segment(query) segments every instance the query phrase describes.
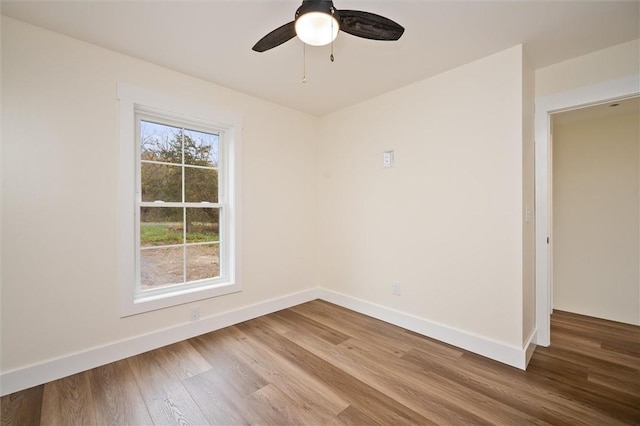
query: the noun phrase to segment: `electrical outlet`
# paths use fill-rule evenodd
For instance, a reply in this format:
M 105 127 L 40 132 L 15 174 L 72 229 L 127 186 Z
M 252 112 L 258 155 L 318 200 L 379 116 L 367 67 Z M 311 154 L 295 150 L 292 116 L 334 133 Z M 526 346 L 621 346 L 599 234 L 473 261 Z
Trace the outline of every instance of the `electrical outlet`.
M 199 320 L 200 316 L 199 307 L 192 307 L 190 310 L 190 318 L 191 322 L 193 322 Z
M 392 293 L 393 295 L 400 296 L 401 294 L 401 290 L 400 283 L 398 282 L 393 282 L 391 286 Z

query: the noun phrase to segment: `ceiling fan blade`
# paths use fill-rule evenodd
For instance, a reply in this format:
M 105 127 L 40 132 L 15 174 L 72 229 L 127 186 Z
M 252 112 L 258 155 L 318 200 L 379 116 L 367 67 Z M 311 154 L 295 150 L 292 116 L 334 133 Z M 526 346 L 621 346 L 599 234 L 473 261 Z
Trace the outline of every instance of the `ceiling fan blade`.
M 389 19 L 379 15 L 367 12 L 351 10 L 339 10 L 340 22 L 340 30 L 355 36 L 375 40 L 385 40 L 394 41 L 399 39 L 402 35 L 404 31 L 404 27 Z
M 254 45 L 252 49 L 257 52 L 263 52 L 270 49 L 274 48 L 296 36 L 295 27 L 295 21 L 292 21 L 272 31 L 265 36 L 261 39 Z

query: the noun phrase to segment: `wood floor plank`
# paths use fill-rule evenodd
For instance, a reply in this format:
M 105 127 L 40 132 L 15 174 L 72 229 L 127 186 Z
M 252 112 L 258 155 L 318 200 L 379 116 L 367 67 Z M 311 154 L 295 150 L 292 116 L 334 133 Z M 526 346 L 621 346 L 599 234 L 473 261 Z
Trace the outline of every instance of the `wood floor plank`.
M 258 374 L 243 360 L 237 357 L 235 353 L 232 349 L 233 341 L 232 330 L 225 329 L 218 332 L 204 335 L 191 339 L 191 343 L 202 355 L 207 360 L 210 365 L 215 366 L 210 374 L 220 376 L 220 380 L 227 380 L 228 391 L 233 391 L 239 398 L 243 398 L 251 394 L 269 384 L 268 380 Z
M 636 374 L 631 374 L 627 376 L 615 377 L 609 374 L 605 371 L 588 371 L 587 381 L 601 385 L 615 391 L 624 393 L 637 399 L 640 394 L 640 375 Z
M 186 379 L 208 370 L 212 368 L 199 352 L 195 350 L 189 341 L 184 341 L 164 347 L 157 350 L 157 354 L 163 358 L 165 367 L 169 369 L 180 379 Z
M 323 322 L 330 321 L 329 325 L 334 328 L 339 329 L 343 326 L 347 335 L 352 330 L 368 330 L 386 338 L 390 338 L 397 337 L 399 328 L 380 320 L 362 315 L 348 309 L 320 300 L 314 300 L 314 301 L 296 306 L 290 309 Z
M 392 345 L 383 344 L 388 337 L 383 335 L 379 330 L 371 330 L 356 321 L 351 321 L 337 311 L 333 311 L 327 308 L 323 305 L 315 302 L 311 302 L 296 306 L 290 309 L 315 321 L 329 327 L 333 328 L 346 334 L 351 333 L 363 338 L 380 343 L 380 348 L 396 356 L 401 356 L 405 351 L 410 350 L 412 346 L 399 340 Z M 293 330 L 293 328 L 289 328 L 287 331 Z
M 640 404 L 632 404 L 636 407 L 621 404 L 610 397 L 611 392 L 593 391 L 593 385 L 588 386 L 586 381 L 576 382 L 571 384 L 556 378 L 553 372 L 547 374 L 543 367 L 539 372 L 530 362 L 530 367 L 526 372 L 511 368 L 505 370 L 505 366 L 475 354 L 466 352 L 461 361 L 472 364 L 499 379 L 509 383 L 515 389 L 525 389 L 540 395 L 548 395 L 547 406 L 554 407 L 563 412 L 572 413 L 577 420 L 577 423 L 598 425 L 605 424 L 629 424 L 630 419 L 635 419 L 640 413 Z M 635 420 L 630 424 L 636 424 Z
M 165 367 L 165 358 L 161 351 L 156 350 L 141 354 L 127 359 L 128 364 L 134 376 L 146 406 L 152 419 L 155 424 L 170 425 L 201 425 L 207 423 L 206 419 L 193 399 L 178 377 L 169 369 Z
M 591 413 L 595 411 L 602 415 L 600 423 L 607 417 L 610 424 L 622 422 L 624 424 L 640 424 L 640 399 L 635 395 L 630 395 L 608 387 L 592 382 L 587 386 L 583 383 L 567 383 L 546 377 L 542 374 L 538 379 L 537 385 L 551 390 L 564 398 L 574 401 L 575 405 L 588 408 Z M 529 377 L 535 378 L 535 373 Z
M 421 368 L 417 368 L 401 359 L 383 354 L 375 354 L 375 348 L 366 342 L 352 339 L 334 348 L 323 346 L 311 336 L 301 333 L 290 332 L 286 335 L 297 343 L 322 358 L 331 360 L 350 374 L 377 389 L 386 393 L 397 401 L 439 424 L 493 424 L 509 420 L 533 424 L 537 423 L 536 419 L 513 409 L 480 393 L 475 392 Z
M 460 349 L 416 334 L 379 320 L 373 319 L 341 307 L 322 301 L 312 301 L 295 307 L 291 309 L 326 325 L 342 331 L 347 334 L 352 333 L 361 339 L 378 343 L 381 350 L 400 356 L 407 351 L 413 348 L 421 348 L 426 351 L 454 360 L 460 357 L 464 353 Z
M 190 391 L 211 422 L 218 424 L 229 424 L 220 420 L 220 416 L 231 416 L 233 410 L 243 418 L 237 422 L 277 424 L 302 424 L 327 423 L 334 415 L 325 412 L 322 403 L 328 401 L 327 396 L 319 392 L 309 392 L 314 386 L 314 382 L 301 383 L 296 371 L 276 360 L 264 349 L 259 352 L 253 350 L 244 334 L 232 326 L 212 334 L 193 339 L 194 344 L 215 367 L 211 370 L 189 380 L 188 385 Z M 211 405 L 206 400 L 213 398 L 219 407 L 215 413 L 210 413 L 204 404 Z M 289 390 L 294 389 L 292 396 L 280 390 L 275 383 L 283 384 Z M 228 371 L 234 371 L 231 375 L 227 374 Z M 225 395 L 219 395 L 221 389 Z M 206 389 L 207 396 L 201 389 Z M 345 406 L 341 403 L 340 410 Z M 270 366 L 265 368 L 265 362 Z M 294 374 L 286 376 L 287 372 Z
M 243 415 L 246 411 L 244 404 L 244 396 L 237 393 L 230 378 L 221 373 L 216 367 L 212 369 L 190 378 L 184 381 L 185 386 L 207 420 L 208 424 L 217 425 L 246 425 L 250 424 L 249 420 Z
M 265 347 L 235 327 L 229 327 L 222 333 L 215 332 L 222 337 L 226 336 L 231 337 L 224 340 L 224 348 L 232 353 L 234 357 L 246 363 L 255 372 L 270 383 L 274 384 L 287 395 L 306 410 L 316 412 L 320 418 L 324 419 L 323 412 L 329 416 L 335 416 L 347 407 L 349 403 L 339 396 L 332 387 L 328 386 L 323 382 L 310 375 L 303 369 L 286 361 L 270 348 Z M 217 343 L 215 347 L 221 347 Z
M 544 353 L 539 353 L 535 360 L 531 360 L 528 367 L 529 375 L 537 375 L 544 377 L 553 376 L 555 380 L 562 381 L 582 382 L 586 381 L 588 377 L 589 367 L 584 365 L 561 358 L 550 357 Z
M 320 419 L 313 413 L 306 410 L 295 401 L 273 384 L 269 384 L 246 398 L 245 401 L 247 412 L 251 415 L 251 424 L 290 425 L 300 425 L 317 424 Z
M 576 347 L 580 347 L 580 355 L 589 356 L 584 360 L 593 359 L 599 361 L 601 360 L 610 363 L 635 369 L 640 363 L 640 357 L 632 352 L 632 347 L 619 344 L 615 345 L 603 343 L 601 339 L 597 339 L 593 338 L 589 339 L 581 338 L 571 334 L 557 331 L 554 335 L 555 339 L 552 343 L 554 346 L 554 351 L 558 349 L 565 349 L 571 352 L 575 352 Z M 545 349 L 540 350 L 545 352 Z
M 102 425 L 145 425 L 152 424 L 152 421 L 128 364 L 125 360 L 123 360 L 93 369 L 88 371 L 97 424 Z
M 268 315 L 271 318 L 277 319 L 293 328 L 298 328 L 303 327 L 307 333 L 313 334 L 328 343 L 335 345 L 339 344 L 351 338 L 352 337 L 335 329 L 324 325 L 292 310 L 284 310 Z
M 576 314 L 560 313 L 554 313 L 555 318 L 551 325 L 551 330 L 566 330 L 574 334 L 584 336 L 601 336 L 616 339 L 625 339 L 637 342 L 640 341 L 640 332 L 637 326 L 610 321 L 592 318 Z
M 354 426 L 369 425 L 373 426 L 376 425 L 382 425 L 368 415 L 357 408 L 350 405 L 338 414 L 338 418 L 342 424 L 350 426 Z
M 578 350 L 574 347 L 556 344 L 555 346 L 548 348 L 541 347 L 536 349 L 538 360 L 542 362 L 550 358 L 566 364 L 570 363 L 590 369 L 601 370 L 607 371 L 610 374 L 617 376 L 627 376 L 635 374 L 638 370 L 638 363 L 634 363 L 622 356 L 617 360 L 612 360 L 607 356 L 598 356 L 589 348 L 581 348 Z
M 627 355 L 633 357 L 640 362 L 640 342 L 628 341 L 623 341 L 612 339 L 603 338 L 601 341 L 601 349 L 617 354 Z
M 452 404 L 440 397 L 439 393 L 442 389 L 434 389 L 430 387 L 420 387 L 419 379 L 409 374 L 400 377 L 389 370 L 384 364 L 388 362 L 399 361 L 396 357 L 384 356 L 381 362 L 371 359 L 371 353 L 365 358 L 353 356 L 357 349 L 353 339 L 336 347 L 324 345 L 322 341 L 314 336 L 300 331 L 291 331 L 284 336 L 306 350 L 341 369 L 350 376 L 385 394 L 413 411 L 438 424 L 457 422 L 479 424 L 486 423 L 480 417 L 461 409 L 455 410 Z
M 502 402 L 530 416 L 551 424 L 580 424 L 585 417 L 584 407 L 574 407 L 571 402 L 565 403 L 560 399 L 561 395 L 544 391 L 528 381 L 526 373 L 511 367 L 502 365 L 496 366 L 497 372 L 489 369 L 479 361 L 484 358 L 477 356 L 469 363 L 466 357 L 456 364 L 444 363 L 419 350 L 413 350 L 403 356 L 404 360 L 448 378 L 463 386 Z
M 89 376 L 89 372 L 83 372 L 48 383 L 44 387 L 41 420 L 41 424 L 52 425 L 73 425 L 88 426 L 97 424 L 95 414 Z
M 635 336 L 636 341 L 640 336 L 640 331 L 638 326 L 615 321 L 607 320 L 569 312 L 557 310 L 553 310 L 554 324 L 569 324 L 575 327 L 590 328 L 598 332 L 607 331 L 614 332 L 617 336 L 626 335 Z
M 333 387 L 340 393 L 342 397 L 348 400 L 360 410 L 369 414 L 377 422 L 385 424 L 434 424 L 433 422 L 409 409 L 396 401 L 366 384 L 350 376 L 340 369 L 309 352 L 282 336 L 272 333 L 261 324 L 260 318 L 235 326 L 243 331 L 251 334 L 266 347 L 277 348 L 279 354 L 290 363 L 306 369 L 309 373 Z
M 340 346 L 348 351 L 349 356 L 348 362 L 352 363 L 352 368 L 361 368 L 365 366 L 370 371 L 375 371 L 378 375 L 375 379 L 375 383 L 368 382 L 377 389 L 382 390 L 391 389 L 393 398 L 423 415 L 430 418 L 439 424 L 490 424 L 506 420 L 511 409 L 477 392 L 470 391 L 465 387 L 459 386 L 443 377 L 435 375 L 430 371 L 410 365 L 403 358 L 397 359 L 390 357 L 371 357 L 369 343 L 353 339 Z M 517 419 L 523 421 L 527 416 L 518 412 Z M 531 418 L 527 423 L 536 424 L 535 419 Z
M 411 386 L 422 391 L 433 392 L 432 398 L 436 401 L 439 397 L 445 401 L 441 405 L 451 404 L 453 410 L 458 411 L 462 408 L 490 423 L 513 423 L 544 424 L 548 423 L 546 419 L 538 417 L 539 411 L 522 410 L 512 404 L 513 401 L 505 397 L 510 392 L 506 389 L 502 392 L 490 392 L 493 384 L 489 383 L 485 387 L 470 386 L 470 381 L 477 379 L 461 372 L 457 363 L 453 363 L 447 358 L 427 353 L 415 348 L 408 352 L 399 359 L 381 357 L 377 359 L 369 354 L 376 349 L 369 342 L 353 339 L 340 346 L 348 348 L 351 353 L 355 353 L 355 359 L 361 363 L 367 363 L 378 364 L 378 370 L 384 372 L 388 375 L 395 375 L 404 383 L 416 382 Z M 428 363 L 417 361 L 416 357 L 410 358 L 417 353 L 427 354 Z M 442 368 L 444 366 L 454 366 L 453 370 Z
M 44 385 L 40 385 L 2 397 L 1 401 L 0 422 L 1 426 L 11 426 L 34 425 L 40 424 Z

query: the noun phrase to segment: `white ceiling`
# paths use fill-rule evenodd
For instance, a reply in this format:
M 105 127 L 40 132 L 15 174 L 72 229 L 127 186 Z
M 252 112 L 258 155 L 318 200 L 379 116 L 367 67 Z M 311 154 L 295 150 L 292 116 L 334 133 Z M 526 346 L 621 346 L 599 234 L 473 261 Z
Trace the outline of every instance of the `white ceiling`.
M 207 0 L 141 1 L 11 1 L 1 0 L 2 14 L 111 49 L 301 111 L 322 115 L 434 75 L 523 42 L 535 69 L 640 37 L 640 1 L 594 1 L 419 1 L 333 0 L 337 9 L 364 10 L 385 16 L 405 26 L 405 33 L 398 42 L 383 42 L 360 39 L 341 32 L 334 45 L 335 63 L 329 61 L 329 46 L 307 48 L 307 84 L 302 84 L 303 45 L 297 38 L 262 54 L 250 49 L 263 35 L 291 20 L 301 1 L 241 0 L 225 1 Z

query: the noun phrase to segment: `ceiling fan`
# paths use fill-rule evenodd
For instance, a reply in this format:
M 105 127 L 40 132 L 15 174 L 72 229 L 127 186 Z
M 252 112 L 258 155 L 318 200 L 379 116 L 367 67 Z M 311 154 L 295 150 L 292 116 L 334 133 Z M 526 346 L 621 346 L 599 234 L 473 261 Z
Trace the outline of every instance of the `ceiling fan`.
M 273 48 L 297 36 L 306 44 L 320 46 L 331 43 L 336 37 L 339 30 L 358 37 L 374 40 L 385 40 L 394 41 L 399 39 L 404 31 L 404 27 L 389 19 L 373 13 L 353 10 L 336 10 L 331 0 L 303 0 L 302 4 L 296 11 L 294 21 L 285 24 L 269 33 L 261 39 L 252 47 L 255 52 L 263 52 Z

